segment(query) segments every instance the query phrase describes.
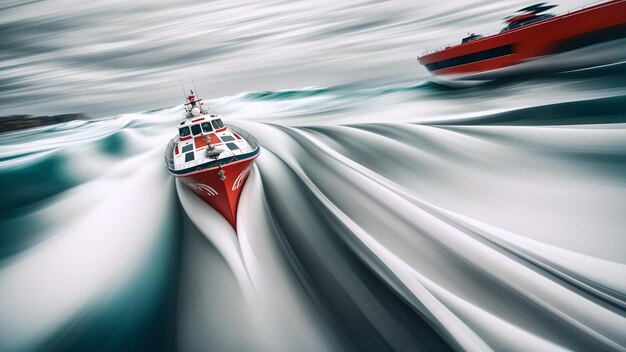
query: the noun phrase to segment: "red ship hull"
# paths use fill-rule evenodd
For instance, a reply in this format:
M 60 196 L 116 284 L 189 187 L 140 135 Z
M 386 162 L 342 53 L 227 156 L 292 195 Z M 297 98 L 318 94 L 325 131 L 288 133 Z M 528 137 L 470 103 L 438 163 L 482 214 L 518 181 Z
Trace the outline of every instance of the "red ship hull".
M 436 76 L 471 79 L 482 73 L 497 71 L 527 62 L 540 57 L 567 52 L 600 43 L 604 43 L 613 40 L 626 38 L 626 0 L 614 0 L 547 19 L 502 33 L 478 39 L 421 56 L 417 60 Z
M 221 179 L 218 173 L 220 169 L 216 167 L 209 168 L 183 174 L 173 174 L 177 177 L 188 187 L 203 200 L 215 209 L 236 229 L 237 209 L 241 192 L 244 186 L 252 167 L 254 161 L 258 156 L 258 152 L 255 155 L 246 159 L 235 161 L 224 165 L 220 168 L 224 171 L 225 180 Z

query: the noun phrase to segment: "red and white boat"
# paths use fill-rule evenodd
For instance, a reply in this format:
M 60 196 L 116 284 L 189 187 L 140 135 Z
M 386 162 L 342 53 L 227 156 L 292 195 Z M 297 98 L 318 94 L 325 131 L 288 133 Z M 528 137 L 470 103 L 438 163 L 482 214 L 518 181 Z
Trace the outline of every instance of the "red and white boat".
M 485 36 L 472 34 L 462 40 L 461 43 L 449 45 L 443 48 L 427 51 L 418 57 L 418 62 L 434 75 L 441 78 L 479 80 L 499 78 L 514 75 L 546 70 L 568 70 L 621 61 L 626 59 L 626 0 L 613 0 L 591 5 L 556 16 L 544 12 L 556 6 L 545 3 L 541 3 L 518 10 L 516 15 L 505 18 L 507 26 L 496 34 Z
M 169 142 L 165 151 L 165 163 L 169 172 L 180 180 L 203 200 L 214 208 L 225 217 L 236 230 L 237 208 L 240 195 L 252 166 L 253 162 L 260 154 L 260 146 L 255 137 L 238 127 L 224 124 L 220 115 L 211 113 L 204 109 L 201 99 L 196 99 L 191 90 L 191 95 L 187 97 L 184 120 L 178 125 L 179 131 L 178 135 Z

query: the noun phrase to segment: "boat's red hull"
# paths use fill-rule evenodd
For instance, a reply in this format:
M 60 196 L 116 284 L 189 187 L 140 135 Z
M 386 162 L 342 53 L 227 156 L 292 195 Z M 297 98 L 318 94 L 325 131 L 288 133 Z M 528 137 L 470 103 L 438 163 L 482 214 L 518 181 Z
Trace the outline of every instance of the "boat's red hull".
M 185 174 L 179 175 L 175 175 L 188 187 L 202 199 L 223 215 L 230 224 L 236 229 L 237 210 L 239 198 L 252 167 L 252 164 L 258 155 L 257 154 L 249 158 L 229 163 L 221 167 L 225 174 L 226 178 L 222 181 L 219 174 L 219 168 L 215 167 Z
M 459 77 L 501 69 L 527 62 L 535 58 L 577 49 L 589 45 L 610 40 L 624 38 L 626 34 L 626 0 L 614 0 L 593 6 L 531 24 L 523 27 L 451 47 L 419 57 L 418 61 L 435 75 L 455 77 Z

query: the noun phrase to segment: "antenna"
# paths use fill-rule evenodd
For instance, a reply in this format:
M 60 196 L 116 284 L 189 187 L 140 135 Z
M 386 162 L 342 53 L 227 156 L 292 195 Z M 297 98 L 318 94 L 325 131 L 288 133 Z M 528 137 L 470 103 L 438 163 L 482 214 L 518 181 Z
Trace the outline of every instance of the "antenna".
M 193 77 L 190 73 L 190 75 L 194 89 L 194 91 L 196 95 L 196 96 L 200 97 L 200 96 L 196 88 L 195 83 L 193 79 Z
M 194 90 L 196 97 L 200 97 L 200 95 L 197 90 L 195 84 L 193 77 L 191 74 L 189 74 L 193 84 Z M 199 105 L 201 110 L 204 111 L 202 104 L 202 102 L 200 102 Z M 209 109 L 210 111 L 210 106 Z
M 182 79 L 180 79 L 181 86 L 183 94 L 183 98 L 186 99 L 185 91 Z

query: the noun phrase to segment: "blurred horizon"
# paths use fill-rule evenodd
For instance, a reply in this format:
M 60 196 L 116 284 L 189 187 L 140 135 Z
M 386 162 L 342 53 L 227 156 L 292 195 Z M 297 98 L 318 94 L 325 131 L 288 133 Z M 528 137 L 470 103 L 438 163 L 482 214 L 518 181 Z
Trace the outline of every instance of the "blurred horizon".
M 502 18 L 533 1 L 472 1 L 460 3 L 453 1 L 394 1 L 392 5 L 384 1 L 315 2 L 299 1 L 219 1 L 206 3 L 157 1 L 148 3 L 119 1 L 87 2 L 76 0 L 31 1 L 10 0 L 0 5 L 0 36 L 4 38 L 0 50 L 0 96 L 1 115 L 21 114 L 46 115 L 81 112 L 93 117 L 104 117 L 126 112 L 144 111 L 174 106 L 182 103 L 180 80 L 184 81 L 185 89 L 192 89 L 191 74 L 195 81 L 199 95 L 207 99 L 231 96 L 242 92 L 299 89 L 313 86 L 322 87 L 355 84 L 371 86 L 418 83 L 431 77 L 415 59 L 422 51 L 459 41 L 467 32 L 486 33 L 501 29 Z M 555 12 L 560 13 L 590 3 L 582 0 L 561 1 Z

